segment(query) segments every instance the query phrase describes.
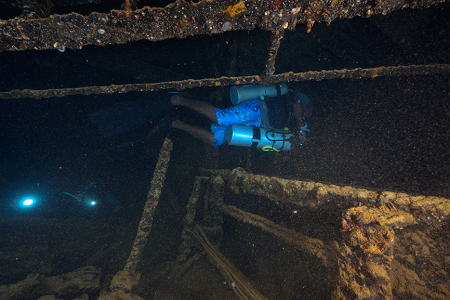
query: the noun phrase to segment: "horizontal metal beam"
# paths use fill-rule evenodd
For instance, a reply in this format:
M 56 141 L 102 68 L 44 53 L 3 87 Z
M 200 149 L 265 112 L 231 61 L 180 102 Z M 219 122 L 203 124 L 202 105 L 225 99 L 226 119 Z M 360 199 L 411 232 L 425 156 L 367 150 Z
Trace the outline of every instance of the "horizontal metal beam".
M 297 73 L 290 72 L 270 76 L 263 78 L 257 75 L 236 77 L 227 77 L 199 79 L 198 80 L 190 79 L 179 81 L 172 81 L 157 83 L 146 83 L 104 86 L 89 86 L 74 88 L 70 88 L 39 90 L 32 90 L 28 89 L 20 90 L 13 90 L 5 92 L 0 92 L 0 100 L 11 99 L 32 98 L 36 99 L 77 95 L 104 94 L 123 93 L 141 91 L 155 91 L 171 89 L 180 90 L 199 87 L 214 87 L 249 84 L 265 84 L 283 82 L 293 82 L 313 80 L 320 81 L 326 79 L 350 79 L 373 78 L 380 76 L 422 75 L 437 74 L 450 74 L 450 65 L 444 64 L 438 64 L 436 65 L 417 65 L 390 67 L 382 67 L 362 69 L 358 68 L 351 70 L 344 69 L 340 70 L 334 70 L 312 71 Z
M 350 0 L 243 0 L 238 2 L 227 0 L 205 0 L 195 3 L 181 0 L 162 8 L 156 8 L 146 7 L 132 11 L 113 10 L 108 13 L 100 13 L 94 12 L 86 16 L 75 13 L 63 15 L 52 15 L 44 19 L 31 19 L 17 18 L 0 22 L 0 52 L 9 51 L 56 49 L 62 51 L 69 49 L 80 49 L 86 45 L 101 45 L 124 44 L 131 41 L 144 40 L 156 41 L 172 38 L 184 38 L 188 36 L 217 34 L 227 31 L 261 29 L 275 32 L 282 29 L 292 30 L 300 23 L 305 24 L 309 31 L 315 22 L 330 22 L 336 19 L 351 18 L 358 16 L 368 17 L 377 14 L 385 14 L 400 9 L 426 7 L 438 4 L 446 0 L 382 0 L 372 1 Z

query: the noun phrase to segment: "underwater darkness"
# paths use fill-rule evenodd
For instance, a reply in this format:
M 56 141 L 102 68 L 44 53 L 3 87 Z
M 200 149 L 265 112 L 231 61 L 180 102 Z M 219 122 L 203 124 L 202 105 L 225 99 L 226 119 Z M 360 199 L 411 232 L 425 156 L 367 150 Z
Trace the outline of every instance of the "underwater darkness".
M 223 146 L 217 149 L 217 162 L 206 145 L 176 130 L 169 130 L 147 141 L 108 152 L 103 149 L 143 136 L 148 128 L 111 138 L 102 138 L 87 114 L 114 103 L 152 97 L 158 93 L 135 93 L 106 95 L 72 96 L 63 98 L 4 100 L 0 101 L 0 253 L 0 285 L 20 281 L 33 272 L 50 276 L 71 271 L 85 265 L 99 265 L 107 276 L 119 271 L 126 262 L 147 195 L 159 151 L 166 135 L 174 142 L 169 169 L 146 253 L 146 267 L 176 258 L 185 207 L 200 167 L 234 168 L 243 166 L 248 172 L 381 190 L 392 190 L 415 194 L 450 197 L 450 75 L 434 75 L 425 76 L 376 77 L 372 79 L 311 81 L 288 84 L 290 88 L 308 94 L 315 103 L 314 117 L 306 123 L 311 130 L 310 140 L 304 147 L 283 153 L 266 153 L 241 147 Z M 0 92 L 16 89 L 44 89 L 151 82 L 262 74 L 270 33 L 256 30 L 248 32 L 228 32 L 220 35 L 190 37 L 183 40 L 144 41 L 112 46 L 85 46 L 81 51 L 33 51 L 0 53 Z M 383 16 L 334 21 L 329 25 L 316 23 L 308 35 L 303 24 L 293 32 L 285 32 L 276 61 L 276 72 L 364 68 L 388 66 L 450 63 L 450 3 L 444 3 L 427 9 L 406 9 Z M 102 190 L 110 193 L 122 203 L 120 211 L 108 210 L 103 214 L 89 217 L 75 213 L 63 215 L 44 214 L 31 216 L 11 214 L 11 204 L 28 191 L 39 194 L 42 199 L 49 199 L 62 192 L 75 190 L 84 182 L 95 179 L 103 183 Z M 222 108 L 230 106 L 229 87 L 216 88 L 198 88 L 181 91 L 188 98 L 203 100 Z M 208 129 L 209 121 L 183 108 L 179 118 Z M 268 244 L 267 251 L 273 250 Z

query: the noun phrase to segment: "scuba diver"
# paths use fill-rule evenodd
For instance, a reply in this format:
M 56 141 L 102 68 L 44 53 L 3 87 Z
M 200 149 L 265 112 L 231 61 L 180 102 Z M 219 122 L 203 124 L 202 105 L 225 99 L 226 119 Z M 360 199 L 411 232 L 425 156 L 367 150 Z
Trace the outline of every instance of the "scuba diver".
M 85 182 L 72 192 L 68 192 L 64 191 L 57 194 L 52 198 L 53 206 L 61 211 L 61 213 L 77 214 L 81 216 L 90 217 L 101 215 L 111 214 L 118 211 L 122 208 L 122 203 L 106 189 L 105 183 L 94 179 L 85 181 Z
M 5 209 L 1 209 L 0 212 L 8 215 L 21 216 L 38 216 L 61 217 L 78 216 L 90 218 L 90 217 L 107 216 L 112 215 L 117 212 L 122 208 L 121 202 L 111 193 L 103 182 L 93 179 L 81 183 L 69 191 L 53 191 L 54 182 L 50 181 L 43 185 L 38 182 L 34 184 L 21 184 L 17 186 L 17 190 L 11 192 L 6 205 Z
M 293 145 L 302 145 L 306 140 L 306 132 L 310 132 L 304 119 L 312 116 L 313 103 L 308 96 L 298 92 L 293 95 L 289 93 L 286 83 L 279 84 L 232 87 L 230 91 L 231 102 L 236 105 L 225 109 L 217 108 L 208 103 L 200 101 L 187 99 L 178 94 L 171 97 L 171 103 L 175 106 L 183 106 L 191 109 L 210 119 L 212 123 L 210 131 L 199 127 L 193 126 L 177 119 L 172 120 L 172 128 L 180 129 L 212 146 L 216 147 L 225 144 L 260 148 L 265 151 L 287 151 L 292 149 Z M 289 133 L 288 126 L 292 126 L 294 117 L 297 122 L 298 128 L 295 133 Z
M 117 103 L 88 114 L 91 121 L 97 125 L 101 134 L 105 137 L 109 137 L 139 128 L 149 123 L 154 124 L 148 133 L 143 137 L 105 149 L 111 150 L 130 145 L 146 140 L 165 130 L 172 128 L 180 129 L 212 146 L 216 147 L 224 144 L 259 148 L 265 151 L 289 151 L 296 145 L 302 145 L 306 140 L 306 132 L 310 132 L 304 119 L 312 115 L 313 103 L 309 97 L 299 92 L 290 92 L 286 84 L 232 86 L 230 90 L 230 98 L 234 106 L 224 109 L 217 108 L 205 102 L 185 98 L 178 92 L 162 93 L 150 99 L 142 99 Z M 178 119 L 177 109 L 180 105 L 193 110 L 207 117 L 213 122 L 210 130 L 188 124 Z M 288 127 L 292 127 L 295 119 L 299 128 L 289 132 Z

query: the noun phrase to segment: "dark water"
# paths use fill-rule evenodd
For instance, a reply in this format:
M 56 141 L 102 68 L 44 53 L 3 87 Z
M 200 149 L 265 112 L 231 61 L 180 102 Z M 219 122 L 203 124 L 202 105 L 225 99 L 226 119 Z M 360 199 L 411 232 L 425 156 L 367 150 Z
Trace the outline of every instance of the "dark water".
M 174 149 L 161 201 L 155 216 L 155 222 L 147 251 L 146 264 L 150 266 L 174 259 L 177 253 L 184 209 L 199 167 L 212 167 L 210 152 L 204 144 L 172 129 L 148 141 L 104 154 L 103 148 L 132 139 L 136 136 L 122 136 L 111 139 L 102 138 L 86 114 L 110 104 L 153 96 L 154 92 L 115 95 L 76 96 L 46 99 L 3 100 L 0 104 L 0 205 L 2 216 L 0 239 L 1 265 L 0 284 L 18 282 L 34 271 L 48 276 L 68 272 L 84 265 L 97 265 L 103 268 L 102 282 L 123 267 L 129 252 L 150 184 L 157 157 L 165 135 L 174 141 Z M 331 80 L 289 84 L 290 88 L 308 94 L 315 103 L 315 116 L 307 123 L 311 129 L 310 142 L 303 148 L 280 154 L 251 151 L 250 172 L 409 193 L 450 197 L 450 154 L 449 150 L 450 134 L 449 74 L 443 75 L 386 77 L 357 80 Z M 259 74 L 263 71 L 269 33 L 256 30 L 157 42 L 141 42 L 105 47 L 87 46 L 79 51 L 32 51 L 0 53 L 0 90 L 25 89 L 42 89 L 149 82 Z M 276 62 L 277 72 L 361 68 L 397 65 L 450 64 L 450 24 L 448 20 L 450 5 L 445 3 L 428 9 L 398 11 L 387 16 L 375 16 L 369 19 L 338 20 L 329 24 L 315 24 L 310 34 L 300 25 L 295 32 L 286 32 Z M 92 218 L 74 215 L 68 217 L 52 216 L 13 216 L 9 211 L 12 202 L 21 192 L 32 190 L 46 197 L 74 188 L 79 183 L 94 178 L 105 182 L 105 188 L 124 204 L 121 211 Z M 265 269 L 262 256 L 280 251 L 275 241 L 229 221 L 228 226 L 240 230 L 226 232 L 225 250 L 247 275 L 254 273 L 256 266 L 263 273 L 275 269 L 276 262 L 268 261 Z M 229 106 L 229 88 L 202 88 L 182 91 L 186 97 L 207 101 L 222 108 Z M 247 167 L 248 150 L 244 148 L 225 146 L 219 149 L 217 168 Z M 260 245 L 261 256 L 244 251 L 245 244 L 235 232 L 266 242 Z M 297 294 L 319 298 L 327 295 L 329 280 L 320 287 L 295 290 Z M 180 116 L 189 122 L 208 128 L 209 122 L 183 109 Z M 327 237 L 323 230 L 314 230 L 310 219 L 301 225 L 310 236 Z M 296 298 L 283 292 L 275 285 L 263 291 L 274 297 Z M 302 271 L 306 281 L 318 283 L 310 266 Z M 315 220 L 333 219 L 337 216 L 317 215 Z M 252 278 L 263 286 L 266 279 Z M 284 224 L 283 219 L 281 212 L 277 221 Z M 329 240 L 337 237 L 330 233 Z M 150 295 L 149 290 L 140 293 Z

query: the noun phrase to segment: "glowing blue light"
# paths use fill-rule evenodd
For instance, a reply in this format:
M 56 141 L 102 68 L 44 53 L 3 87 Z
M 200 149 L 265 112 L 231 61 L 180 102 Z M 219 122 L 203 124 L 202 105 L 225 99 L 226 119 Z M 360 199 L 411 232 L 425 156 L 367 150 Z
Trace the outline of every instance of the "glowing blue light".
M 27 196 L 18 201 L 17 206 L 18 204 L 17 209 L 22 210 L 29 211 L 34 209 L 38 204 L 38 200 L 34 197 Z
M 96 205 L 96 201 L 91 201 L 90 204 L 92 206 Z
M 34 200 L 33 202 L 33 199 L 27 199 L 23 201 L 23 205 L 25 206 L 29 206 L 33 204 Z

